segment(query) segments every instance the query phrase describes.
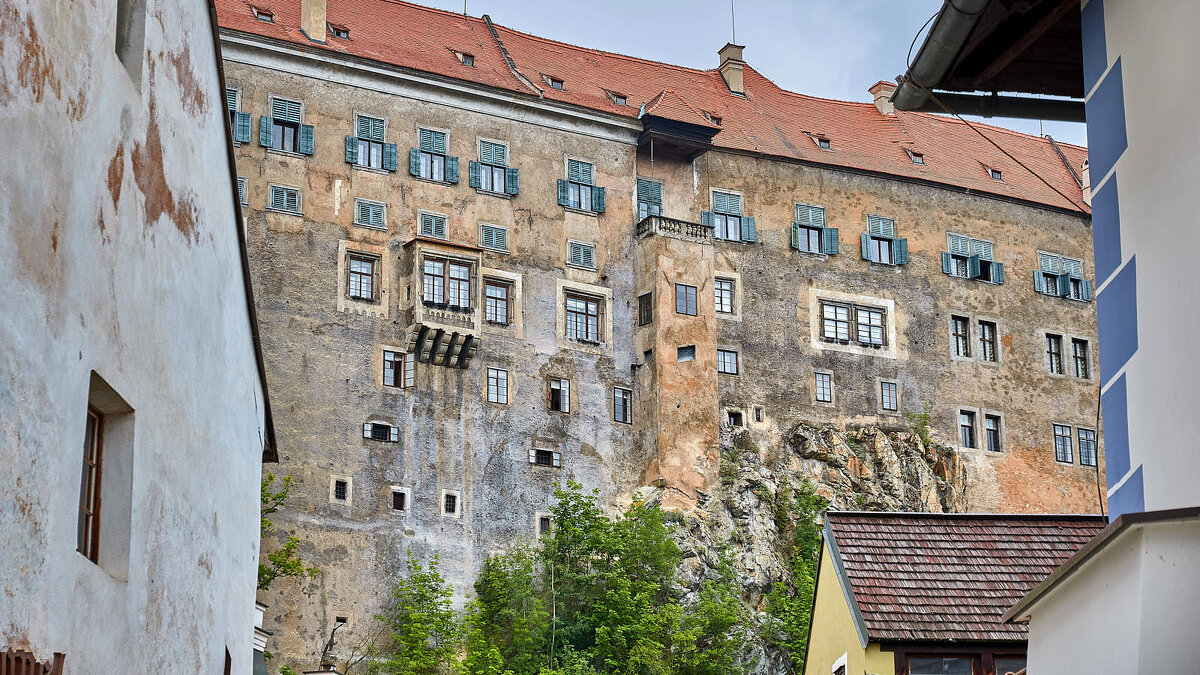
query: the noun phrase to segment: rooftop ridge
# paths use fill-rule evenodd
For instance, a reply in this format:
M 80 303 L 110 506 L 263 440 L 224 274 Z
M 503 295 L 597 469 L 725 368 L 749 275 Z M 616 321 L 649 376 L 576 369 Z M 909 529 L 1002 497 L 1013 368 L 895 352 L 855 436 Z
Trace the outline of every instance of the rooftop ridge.
M 826 515 L 879 517 L 883 516 L 888 517 L 950 519 L 986 519 L 1009 520 L 1021 519 L 1040 520 L 1061 520 L 1065 519 L 1098 520 L 1106 519 L 1106 516 L 1099 514 L 1059 513 L 992 513 L 976 512 L 962 513 L 930 512 L 880 511 L 857 511 L 827 510 Z

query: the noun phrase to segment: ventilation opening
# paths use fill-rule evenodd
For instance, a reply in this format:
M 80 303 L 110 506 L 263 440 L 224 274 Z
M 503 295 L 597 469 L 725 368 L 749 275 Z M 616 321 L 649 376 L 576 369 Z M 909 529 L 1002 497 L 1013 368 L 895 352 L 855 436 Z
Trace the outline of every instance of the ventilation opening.
M 730 427 L 740 427 L 744 426 L 742 412 L 738 411 L 728 411 L 728 419 Z

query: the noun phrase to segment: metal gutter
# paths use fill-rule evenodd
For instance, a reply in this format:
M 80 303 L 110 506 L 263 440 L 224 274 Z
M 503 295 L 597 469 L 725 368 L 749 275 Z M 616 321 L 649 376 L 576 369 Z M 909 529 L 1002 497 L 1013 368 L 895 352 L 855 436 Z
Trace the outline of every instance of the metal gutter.
M 899 85 L 890 100 L 896 108 L 903 110 L 919 110 L 928 100 L 928 92 L 940 83 L 955 60 L 990 0 L 946 0 L 920 50 L 905 75 L 898 78 Z
M 238 179 L 231 126 L 226 119 L 224 124 L 227 165 L 233 189 L 230 194 L 236 219 L 235 226 L 240 254 L 243 285 L 258 376 L 263 397 L 265 437 L 261 461 L 273 463 L 279 462 L 276 437 L 268 390 L 267 380 L 254 297 L 246 234 L 242 224 L 241 205 L 236 187 Z M 221 42 L 214 0 L 207 1 L 218 79 L 221 95 L 219 100 L 223 101 L 226 86 L 221 49 Z
M 943 92 L 923 92 L 924 101 L 915 108 L 904 108 L 898 103 L 893 103 L 898 109 L 912 111 L 944 114 L 950 111 L 957 114 L 978 116 L 987 118 L 998 117 L 1049 120 L 1081 123 L 1085 121 L 1085 107 L 1082 101 L 1063 99 L 1049 99 L 991 95 L 979 95 Z M 906 76 L 902 76 L 897 91 L 904 87 Z M 908 91 L 916 89 L 910 85 Z

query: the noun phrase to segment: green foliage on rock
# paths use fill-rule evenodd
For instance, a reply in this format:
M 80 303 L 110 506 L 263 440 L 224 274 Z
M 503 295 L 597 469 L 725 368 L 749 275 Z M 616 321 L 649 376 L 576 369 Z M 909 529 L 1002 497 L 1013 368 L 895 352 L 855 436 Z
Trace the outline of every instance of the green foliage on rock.
M 784 549 L 783 554 L 791 573 L 791 578 L 775 586 L 769 594 L 767 612 L 772 617 L 770 641 L 776 646 L 786 651 L 796 672 L 803 672 L 806 647 L 811 620 L 811 612 L 821 541 L 821 532 L 816 519 L 827 506 L 827 501 L 817 495 L 813 486 L 807 481 L 792 489 L 785 481 L 776 493 L 775 521 Z
M 268 554 L 265 562 L 260 561 L 258 568 L 258 590 L 266 590 L 275 579 L 293 577 L 315 577 L 320 571 L 315 567 L 305 566 L 298 553 L 299 539 L 290 536 L 282 547 Z M 282 478 L 277 492 L 274 486 L 276 478 L 273 473 L 268 473 L 261 483 L 260 502 L 260 536 L 264 537 L 274 530 L 270 516 L 280 510 L 288 498 L 294 482 L 290 475 Z
M 931 411 L 930 406 L 927 405 L 924 412 L 918 413 L 911 411 L 905 412 L 904 415 L 911 426 L 913 431 L 922 441 L 925 446 L 931 445 L 932 441 L 930 433 Z

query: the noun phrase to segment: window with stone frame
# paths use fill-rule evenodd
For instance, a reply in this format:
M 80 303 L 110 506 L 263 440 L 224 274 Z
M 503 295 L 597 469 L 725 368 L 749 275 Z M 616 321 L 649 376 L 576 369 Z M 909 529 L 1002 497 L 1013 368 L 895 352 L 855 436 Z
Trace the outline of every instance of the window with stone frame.
M 1001 420 L 1000 415 L 984 414 L 985 447 L 988 451 L 995 452 L 1002 452 L 1001 426 Z
M 564 294 L 565 338 L 599 345 L 601 341 L 601 312 L 602 298 L 569 292 Z
M 1053 424 L 1053 430 L 1054 438 L 1055 458 L 1057 462 L 1068 463 L 1073 463 L 1072 434 L 1072 428 L 1068 425 Z
M 951 316 L 951 331 L 953 355 L 957 357 L 968 358 L 971 356 L 970 334 L 970 321 L 967 317 L 957 316 Z
M 854 343 L 876 348 L 887 345 L 887 312 L 881 308 L 833 301 L 819 300 L 821 336 L 822 341 L 846 344 Z
M 566 413 L 570 413 L 571 386 L 571 380 L 564 378 L 550 378 L 548 384 L 548 410 Z
M 716 313 L 730 314 L 734 313 L 734 305 L 735 283 L 734 279 L 718 278 L 714 279 L 715 303 Z
M 487 401 L 489 402 L 508 405 L 509 400 L 508 370 L 488 367 L 487 370 Z
M 1073 372 L 1075 377 L 1083 379 L 1090 379 L 1090 371 L 1089 348 L 1088 341 L 1083 339 L 1075 338 L 1071 339 L 1072 351 Z
M 346 266 L 346 294 L 348 298 L 363 301 L 375 301 L 379 300 L 380 271 L 381 259 L 377 256 L 356 252 L 348 252 Z
M 959 421 L 959 434 L 960 446 L 968 448 L 978 448 L 977 420 L 975 412 L 966 410 L 960 410 L 958 415 Z
M 427 305 L 465 311 L 471 309 L 472 264 L 464 261 L 430 256 L 425 256 L 423 262 L 422 302 Z
M 819 372 L 815 374 L 815 400 L 820 403 L 833 403 L 833 385 L 832 374 Z
M 1059 375 L 1064 374 L 1063 361 L 1063 341 L 1061 335 L 1050 334 L 1046 334 L 1045 341 L 1046 365 L 1049 373 Z
M 512 319 L 511 304 L 512 300 L 511 296 L 513 287 L 510 282 L 495 279 L 485 278 L 484 282 L 485 298 L 485 320 L 492 324 L 506 326 L 510 324 Z
M 997 337 L 997 328 L 995 322 L 981 321 L 978 322 L 979 334 L 979 345 L 980 349 L 979 356 L 981 360 L 989 362 L 998 362 Z
M 387 350 L 383 351 L 383 384 L 388 387 L 403 388 L 409 388 L 414 385 L 415 375 L 416 354 Z
M 1078 428 L 1079 456 L 1081 466 L 1097 466 L 1097 435 L 1095 430 L 1082 428 Z
M 638 326 L 647 325 L 653 322 L 653 297 L 652 293 L 646 293 L 638 296 Z

